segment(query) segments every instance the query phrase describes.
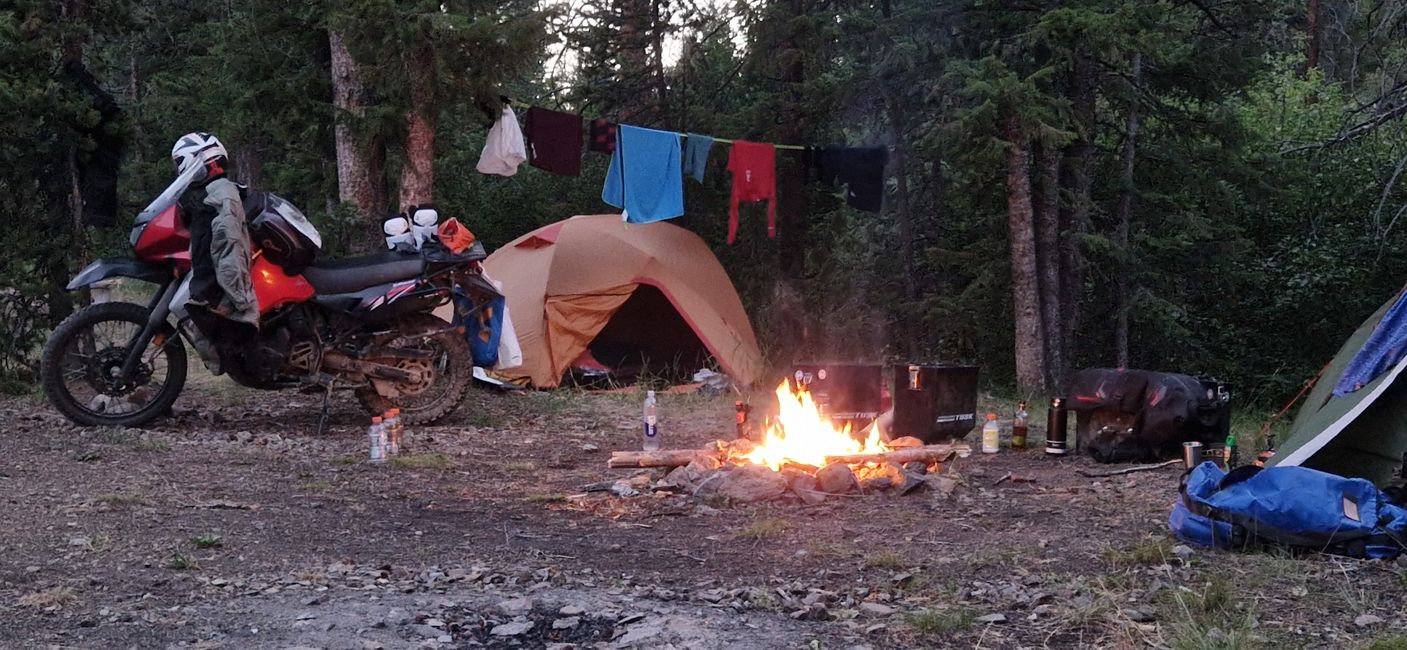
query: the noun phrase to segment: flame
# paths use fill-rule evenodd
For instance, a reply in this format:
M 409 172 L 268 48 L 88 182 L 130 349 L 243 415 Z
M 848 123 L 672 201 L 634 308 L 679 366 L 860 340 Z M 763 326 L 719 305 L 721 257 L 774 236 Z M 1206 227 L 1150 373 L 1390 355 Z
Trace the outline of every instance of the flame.
M 888 447 L 883 444 L 877 427 L 871 426 L 863 443 L 851 436 L 849 424 L 838 430 L 818 409 L 809 391 L 792 392 L 786 381 L 775 390 L 780 408 L 776 421 L 768 428 L 763 439 L 751 451 L 742 457 L 744 461 L 767 466 L 776 471 L 789 462 L 818 467 L 826 465 L 828 456 L 890 451 Z

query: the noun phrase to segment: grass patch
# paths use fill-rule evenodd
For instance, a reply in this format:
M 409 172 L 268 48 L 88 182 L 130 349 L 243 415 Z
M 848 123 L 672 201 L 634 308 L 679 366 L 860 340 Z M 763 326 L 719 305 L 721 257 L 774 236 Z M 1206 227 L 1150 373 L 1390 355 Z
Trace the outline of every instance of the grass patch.
M 464 423 L 475 428 L 501 428 L 505 422 L 505 418 L 497 413 L 481 410 L 476 410 L 464 419 Z
M 73 459 L 79 462 L 94 462 L 102 460 L 102 456 L 98 452 L 90 450 L 81 453 L 75 456 Z
M 223 541 L 222 536 L 214 533 L 206 533 L 192 539 L 192 543 L 199 549 L 211 549 L 223 546 Z
M 528 461 L 517 461 L 506 463 L 501 467 L 506 471 L 520 473 L 532 472 L 537 470 L 537 466 L 535 463 Z
M 546 494 L 537 494 L 529 495 L 524 499 L 530 503 L 544 504 L 551 503 L 559 503 L 567 501 L 567 495 L 563 493 L 548 493 Z
M 894 569 L 907 567 L 909 563 L 906 557 L 896 552 L 888 550 L 884 550 L 867 555 L 864 560 L 864 568 L 869 569 Z
M 1363 646 L 1364 650 L 1407 650 L 1407 635 L 1399 633 L 1392 633 L 1371 639 L 1367 645 Z
M 350 454 L 335 457 L 332 461 L 334 464 L 343 465 L 354 465 L 358 464 L 364 460 L 364 456 L 357 454 Z
M 121 492 L 104 493 L 98 495 L 93 498 L 93 503 L 113 506 L 128 506 L 147 505 L 146 495 L 137 491 L 123 491 Z
M 309 480 L 299 484 L 300 488 L 311 491 L 324 491 L 331 490 L 334 486 L 332 482 L 328 480 Z
M 398 469 L 446 469 L 452 466 L 452 460 L 447 454 L 435 452 L 437 453 L 429 453 L 398 455 L 391 458 L 391 464 Z
M 60 607 L 74 601 L 77 595 L 73 588 L 65 586 L 57 586 L 42 591 L 29 594 L 20 598 L 17 603 L 21 606 L 42 609 L 53 607 Z
M 131 443 L 130 448 L 135 451 L 146 453 L 163 453 L 171 450 L 171 445 L 165 441 L 146 437 L 142 437 Z
M 754 521 L 746 527 L 737 532 L 736 537 L 759 542 L 775 539 L 783 536 L 793 527 L 788 520 L 778 517 L 769 517 Z
M 1180 588 L 1167 593 L 1161 600 L 1162 610 L 1159 620 L 1169 622 L 1165 625 L 1167 645 L 1174 650 L 1240 650 L 1253 647 L 1251 623 L 1254 617 L 1251 611 L 1242 611 L 1235 597 L 1236 587 L 1218 575 L 1196 589 Z
M 1101 551 L 1101 558 L 1108 564 L 1115 568 L 1129 568 L 1141 566 L 1159 566 L 1167 563 L 1172 554 L 1171 550 L 1172 544 L 1167 538 L 1150 535 L 1140 539 L 1128 548 L 1120 549 L 1109 547 Z
M 168 560 L 167 567 L 174 570 L 198 570 L 201 568 L 199 562 L 193 557 L 176 551 Z
M 909 613 L 904 616 L 905 623 L 918 634 L 925 637 L 937 637 L 965 631 L 971 628 L 975 620 L 975 616 L 971 611 L 963 609 L 935 611 L 929 610 Z

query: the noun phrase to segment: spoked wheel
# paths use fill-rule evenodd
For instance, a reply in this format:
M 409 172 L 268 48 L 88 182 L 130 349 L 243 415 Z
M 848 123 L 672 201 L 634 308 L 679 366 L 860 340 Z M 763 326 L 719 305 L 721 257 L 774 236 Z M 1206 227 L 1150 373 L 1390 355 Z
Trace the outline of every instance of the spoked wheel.
M 41 362 L 41 380 L 46 397 L 61 413 L 78 424 L 94 426 L 141 426 L 161 415 L 173 404 L 183 387 L 187 371 L 185 350 L 178 336 L 169 327 L 146 346 L 133 373 L 122 376 L 122 367 L 130 345 L 146 324 L 148 313 L 144 307 L 132 303 L 112 302 L 90 306 L 68 317 L 54 331 L 45 345 Z
M 366 409 L 377 416 L 392 408 L 400 408 L 402 422 L 408 424 L 425 424 L 434 422 L 451 412 L 462 400 L 472 378 L 473 368 L 470 349 L 462 334 L 454 330 L 446 330 L 447 324 L 434 316 L 422 314 L 403 319 L 396 324 L 397 330 L 409 332 L 437 332 L 429 335 L 422 334 L 400 335 L 379 345 L 429 352 L 429 359 L 397 359 L 386 363 L 412 374 L 412 379 L 397 382 L 377 380 L 356 390 L 357 396 Z

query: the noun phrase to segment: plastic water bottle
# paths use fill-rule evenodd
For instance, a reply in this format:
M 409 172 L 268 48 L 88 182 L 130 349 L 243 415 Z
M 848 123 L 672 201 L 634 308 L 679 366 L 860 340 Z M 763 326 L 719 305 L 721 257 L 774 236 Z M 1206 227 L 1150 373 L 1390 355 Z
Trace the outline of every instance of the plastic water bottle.
M 660 443 L 658 427 L 657 403 L 654 390 L 649 390 L 643 405 L 643 435 L 642 448 L 647 451 L 660 449 Z
M 387 433 L 387 439 L 386 454 L 389 456 L 397 455 L 400 451 L 403 429 L 399 416 L 400 412 L 398 408 L 392 408 L 386 412 L 383 423 Z
M 374 464 L 380 464 L 385 462 L 386 458 L 386 434 L 382 418 L 378 416 L 372 418 L 372 422 L 368 430 L 368 434 L 370 446 L 370 462 Z
M 1022 400 L 1018 405 L 1013 417 L 1011 447 L 1014 449 L 1027 449 L 1028 424 L 1028 413 L 1026 410 L 1026 403 Z
M 987 420 L 982 429 L 982 453 L 998 453 L 999 449 L 999 437 L 1000 429 L 997 423 L 997 417 L 995 413 L 988 413 L 986 417 Z
M 1227 471 L 1235 468 L 1239 465 L 1239 461 L 1237 445 L 1237 441 L 1233 433 L 1227 437 L 1224 450 L 1224 466 Z

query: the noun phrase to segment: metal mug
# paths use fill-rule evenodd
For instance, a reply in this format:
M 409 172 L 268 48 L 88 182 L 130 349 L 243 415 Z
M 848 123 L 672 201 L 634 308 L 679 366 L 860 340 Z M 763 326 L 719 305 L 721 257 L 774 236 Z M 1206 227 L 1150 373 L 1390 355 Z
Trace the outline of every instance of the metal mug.
M 1186 469 L 1190 470 L 1194 468 L 1202 462 L 1202 442 L 1192 441 L 1183 443 L 1184 462 Z

